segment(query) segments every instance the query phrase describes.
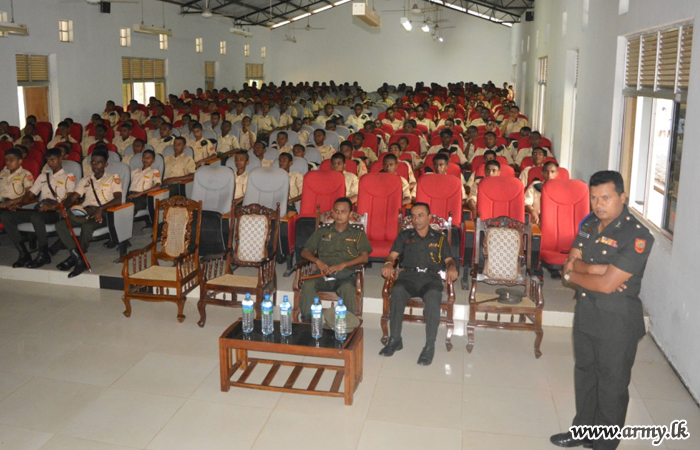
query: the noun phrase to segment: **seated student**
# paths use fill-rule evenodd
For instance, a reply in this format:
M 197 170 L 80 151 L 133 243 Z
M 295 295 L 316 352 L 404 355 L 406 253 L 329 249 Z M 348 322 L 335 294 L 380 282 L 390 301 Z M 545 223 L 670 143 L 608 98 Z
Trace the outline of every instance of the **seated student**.
M 163 106 L 159 102 L 153 109 L 153 115 L 160 118 L 163 122 L 167 123 L 171 123 L 171 121 L 169 117 L 165 114 Z
M 308 145 L 309 136 L 310 138 L 308 130 L 303 130 L 302 127 L 303 124 L 301 119 L 295 118 L 292 123 L 291 130 L 296 132 L 298 136 L 300 144 L 304 146 Z
M 416 120 L 410 119 L 405 122 L 404 127 L 402 133 L 411 135 L 415 134 L 416 126 Z M 425 157 L 427 153 L 428 149 L 428 142 L 425 136 L 421 132 L 419 137 L 420 147 L 420 153 L 421 157 Z
M 300 201 L 303 188 L 303 176 L 298 172 L 290 170 L 293 162 L 293 155 L 287 152 L 284 152 L 279 155 L 278 162 L 279 167 L 287 172 L 288 172 L 290 185 L 289 190 L 288 211 L 296 211 L 295 203 Z
M 313 91 L 311 95 L 311 99 L 309 103 L 310 108 L 311 108 L 314 113 L 314 115 L 318 115 L 319 112 L 323 109 L 324 105 L 320 100 L 317 92 Z
M 495 152 L 491 150 L 487 150 L 483 155 L 483 160 L 484 164 L 489 161 L 493 161 L 497 160 L 497 156 Z M 469 179 L 466 184 L 470 189 L 474 185 L 476 178 L 476 168 L 472 166 L 472 171 L 470 175 Z
M 520 111 L 518 107 L 514 105 L 510 109 L 507 117 L 502 121 L 501 126 L 502 136 L 508 136 L 513 133 L 519 132 L 522 127 L 529 126 L 529 124 L 527 120 L 521 117 L 519 117 Z
M 380 94 L 381 96 L 381 100 L 377 103 L 382 103 L 390 107 L 394 105 L 394 101 L 388 96 L 388 91 L 386 90 L 382 90 Z
M 21 151 L 23 160 L 28 155 L 29 149 L 33 148 L 35 142 L 31 136 L 25 135 L 20 139 L 20 143 L 14 146 Z
M 462 127 L 463 130 L 465 127 L 464 121 L 456 116 L 456 110 L 455 106 L 451 105 L 447 105 L 445 109 L 447 113 L 447 117 L 439 121 L 437 127 L 438 129 L 442 126 L 446 126 L 446 120 L 452 120 L 454 125 Z
M 525 211 L 530 214 L 531 222 L 536 225 L 540 225 L 541 199 L 541 192 L 543 183 L 549 180 L 557 178 L 558 174 L 558 164 L 552 160 L 544 164 L 542 173 L 543 181 L 536 180 L 526 189 L 524 199 L 525 207 Z
M 193 124 L 194 120 L 190 114 L 184 114 L 180 120 L 178 121 L 182 124 L 181 125 L 178 130 L 179 130 L 181 136 L 186 136 L 190 134 L 191 130 L 190 125 Z
M 292 148 L 293 146 L 289 144 L 288 140 L 288 136 L 287 132 L 283 131 L 279 131 L 276 137 L 276 141 L 271 144 L 270 147 L 278 150 L 279 154 L 286 153 L 292 153 Z
M 356 158 L 353 156 L 354 152 L 353 146 L 351 142 L 346 140 L 340 144 L 340 151 L 345 157 L 345 161 L 353 160 L 357 165 L 357 175 L 359 179 L 368 172 L 367 166 L 364 161 L 360 158 Z
M 345 178 L 346 192 L 346 197 L 350 199 L 354 205 L 357 201 L 359 189 L 359 179 L 355 174 L 345 171 L 345 156 L 341 153 L 335 153 L 331 158 L 331 170 L 343 173 Z
M 360 152 L 364 155 L 363 159 L 370 165 L 378 159 L 378 158 L 374 151 L 370 147 L 364 146 L 365 136 L 364 134 L 357 132 L 352 135 L 352 142 L 353 152 Z
M 8 209 L 18 204 L 27 189 L 31 188 L 34 182 L 33 175 L 21 166 L 23 158 L 21 151 L 17 148 L 13 148 L 5 151 L 5 166 L 0 173 L 0 209 Z
M 412 120 L 414 120 L 416 124 L 424 125 L 428 131 L 428 135 L 431 135 L 436 128 L 435 123 L 430 119 L 426 117 L 426 111 L 424 105 L 418 105 L 415 110 L 416 114 L 416 118 Z
M 212 131 L 218 135 L 222 134 L 221 133 L 221 114 L 217 111 L 211 113 L 209 121 L 209 125 L 206 126 L 206 130 Z
M 343 300 L 349 312 L 356 313 L 356 292 L 355 269 L 368 262 L 372 248 L 364 231 L 349 226 L 349 220 L 353 205 L 351 200 L 345 196 L 336 200 L 333 206 L 332 215 L 334 222 L 332 226 L 319 228 L 307 240 L 301 253 L 301 257 L 316 264 L 319 273 L 328 275 L 303 282 L 299 308 L 303 322 L 311 322 L 311 305 L 318 292 L 325 291 L 333 291 Z
M 324 144 L 325 139 L 326 135 L 325 130 L 319 129 L 315 129 L 313 135 L 314 143 L 306 146 L 309 147 L 314 147 L 319 150 L 324 160 L 329 159 L 335 152 L 334 148 L 330 145 Z
M 477 178 L 470 191 L 469 196 L 467 203 L 467 207 L 472 213 L 472 217 L 476 217 L 477 196 L 478 192 L 478 187 L 480 182 L 482 178 Z M 487 177 L 496 176 L 500 176 L 501 171 L 499 162 L 494 160 L 495 161 L 489 161 L 485 163 L 485 167 L 484 176 Z
M 453 132 L 448 129 L 442 129 L 439 134 L 441 142 L 441 145 L 437 145 L 430 147 L 427 153 L 428 155 L 440 152 L 442 150 L 446 150 L 448 153 L 457 155 L 460 161 L 460 164 L 466 164 L 467 160 L 463 152 L 460 148 L 455 142 L 453 138 Z
M 9 124 L 8 122 L 3 120 L 4 121 L 0 121 L 0 141 L 11 141 L 13 140 L 9 133 Z
M 267 103 L 262 105 L 262 111 L 261 115 L 256 115 L 254 118 L 254 123 L 257 125 L 258 137 L 267 137 L 274 129 L 278 127 L 278 123 L 274 116 L 269 115 L 270 106 Z
M 119 126 L 119 135 L 113 139 L 113 143 L 116 147 L 118 152 L 123 159 L 124 153 L 128 146 L 133 144 L 136 139 L 134 136 L 131 136 L 132 127 L 131 123 L 124 123 Z
M 479 136 L 478 127 L 467 127 L 465 142 L 464 153 L 468 161 L 471 162 L 471 161 L 475 155 L 476 150 L 475 143 L 476 140 Z
M 70 134 L 70 127 L 67 122 L 63 121 L 58 124 L 56 136 L 47 144 L 47 149 L 55 148 L 58 144 L 63 142 L 78 143 Z
M 238 205 L 238 204 L 242 203 L 246 189 L 248 177 L 248 173 L 246 169 L 249 163 L 249 153 L 244 150 L 238 150 L 234 156 L 234 161 L 236 169 L 234 200 L 234 204 Z
M 436 155 L 433 160 L 434 172 L 426 172 L 426 175 L 435 173 L 436 174 L 448 174 L 447 170 L 449 165 L 449 155 L 441 152 Z M 465 207 L 467 202 L 468 197 L 465 188 L 463 175 L 460 175 L 462 182 L 462 201 Z
M 524 188 L 528 188 L 528 178 L 530 170 L 534 167 L 538 167 L 542 166 L 545 160 L 545 150 L 540 147 L 536 147 L 532 150 L 531 157 L 533 162 L 532 166 L 525 167 L 522 171 L 520 175 L 520 179 L 523 184 Z
M 103 124 L 104 122 L 99 114 L 92 114 L 90 120 L 86 126 L 84 127 L 81 142 L 84 142 L 86 138 L 90 135 L 90 131 L 92 130 L 94 135 L 94 127 L 100 124 Z
M 486 132 L 484 135 L 484 139 L 485 147 L 481 147 L 476 149 L 472 158 L 469 162 L 470 164 L 475 156 L 483 155 L 486 151 L 490 150 L 495 152 L 497 156 L 504 156 L 508 164 L 513 164 L 513 160 L 510 154 L 505 147 L 506 146 L 496 144 L 497 136 L 492 132 Z
M 211 140 L 203 138 L 203 128 L 201 124 L 195 123 L 192 128 L 193 139 L 187 140 L 187 145 L 193 149 L 194 159 L 197 166 L 198 167 L 211 161 L 217 157 L 216 148 L 216 143 Z
M 227 115 L 227 119 L 233 124 L 237 122 L 242 120 L 247 115 L 243 111 L 244 107 L 243 102 L 239 101 L 235 101 L 230 104 L 229 108 L 229 112 Z
M 104 112 L 101 114 L 101 118 L 106 122 L 107 126 L 114 127 L 119 119 L 119 115 L 117 110 L 115 108 L 115 102 L 109 99 L 106 103 Z
M 25 136 L 31 137 L 32 141 L 44 142 L 39 134 L 36 134 L 36 127 L 34 123 L 27 122 L 24 129 L 20 133 L 20 137 L 15 141 L 15 145 L 21 144 L 22 138 Z
M 256 135 L 250 129 L 251 125 L 251 121 L 250 117 L 246 116 L 241 120 L 241 129 L 239 132 L 238 140 L 240 145 L 240 148 L 244 150 L 251 150 L 256 140 Z
M 336 132 L 337 130 L 337 120 L 335 119 L 331 119 L 325 122 L 325 130 L 328 131 Z M 338 145 L 345 139 L 342 135 L 338 134 Z
M 164 157 L 164 164 L 163 185 L 168 187 L 171 196 L 180 195 L 180 184 L 188 182 L 193 180 L 196 169 L 196 165 L 193 158 L 183 153 L 186 147 L 186 140 L 182 137 L 175 137 L 173 146 L 174 154 Z
M 160 136 L 161 125 L 168 122 L 165 122 L 162 117 L 156 116 L 151 116 L 150 120 L 146 124 L 145 128 L 147 131 L 147 141 L 150 142 L 151 140 Z
M 552 157 L 552 154 L 549 148 L 541 146 L 542 140 L 541 134 L 537 131 L 532 131 L 529 137 L 530 146 L 525 148 L 519 148 L 516 155 L 514 159 L 516 165 L 520 166 L 524 158 L 528 156 L 532 156 L 533 149 L 538 147 L 542 149 L 545 153 L 545 157 Z
M 295 144 L 293 147 L 293 152 L 292 152 L 294 157 L 300 157 L 305 159 L 305 148 L 303 145 L 299 144 Z M 307 160 L 307 162 L 309 170 L 314 170 L 318 169 L 318 164 L 315 163 Z
M 134 213 L 146 208 L 147 206 L 147 194 L 159 190 L 162 184 L 160 171 L 151 166 L 155 160 L 156 155 L 153 150 L 147 149 L 142 152 L 142 162 L 144 167 L 131 171 L 131 182 L 127 198 L 135 204 Z
M 323 108 L 323 114 L 319 114 L 319 116 L 315 120 L 325 126 L 327 122 L 327 121 L 331 120 L 334 116 L 334 109 L 333 105 L 329 103 L 327 103 Z
M 82 150 L 82 155 L 84 158 L 88 156 L 89 149 L 94 145 L 100 143 L 104 144 L 105 146 L 110 142 L 107 138 L 107 130 L 106 126 L 102 124 L 95 125 L 95 131 L 94 136 L 89 136 L 83 139 L 81 144 Z M 88 164 L 89 167 L 89 161 Z
M 469 126 L 475 126 L 477 127 L 482 126 L 486 126 L 489 121 L 490 121 L 491 115 L 491 111 L 487 107 L 483 107 L 480 111 L 480 117 L 477 118 L 471 121 L 470 120 Z
M 385 140 L 385 133 L 382 132 L 382 135 L 376 135 L 375 132 L 376 127 L 374 121 L 370 120 L 364 123 L 363 129 L 365 135 L 369 138 L 374 135 L 377 139 L 377 149 L 378 153 L 382 153 L 387 151 L 387 146 Z M 388 136 L 386 139 L 388 140 Z
M 387 108 L 385 117 L 381 122 L 391 125 L 395 132 L 404 126 L 404 121 L 396 117 L 395 111 L 393 107 Z
M 394 143 L 389 146 L 388 152 L 396 156 L 397 160 L 397 166 L 403 164 L 407 167 L 408 175 L 408 181 L 410 189 L 414 192 L 416 185 L 416 179 L 412 168 L 412 164 L 407 161 L 400 160 L 400 156 L 402 155 L 401 147 L 398 143 Z M 409 152 L 407 153 L 410 155 L 413 153 Z
M 130 160 L 134 157 L 140 158 L 142 157 L 141 153 L 144 151 L 146 143 L 140 139 L 135 139 L 132 144 L 133 153 L 131 155 L 127 155 L 122 158 L 122 162 L 128 165 L 130 164 Z M 174 145 L 174 139 L 173 142 Z
M 303 99 L 299 99 L 299 103 L 302 107 L 303 113 L 303 118 L 313 118 L 314 114 L 311 108 L 307 107 L 307 103 L 305 99 L 301 98 Z
M 57 201 L 62 201 L 68 193 L 73 192 L 75 183 L 75 176 L 63 170 L 61 150 L 57 148 L 52 148 L 47 151 L 46 155 L 49 172 L 43 172 L 30 188 L 24 194 L 11 202 L 16 202 L 0 215 L 0 219 L 9 237 L 19 252 L 19 258 L 11 267 L 38 268 L 51 262 L 48 245 L 48 237 L 45 224 L 55 224 L 60 218 L 57 212 L 58 206 Z M 22 239 L 18 226 L 27 222 L 31 222 L 35 231 L 39 248 L 36 258 L 32 259 Z M 23 205 L 33 201 L 38 197 L 40 201 L 34 209 L 18 209 Z M 4 179 L 0 172 L 0 180 Z
M 68 156 L 72 150 L 72 144 L 64 142 L 65 143 L 60 143 L 54 148 L 58 150 L 61 157 L 62 161 L 68 160 Z M 41 169 L 41 173 L 47 172 L 51 172 L 52 170 L 47 162 Z M 48 151 L 47 149 L 46 157 L 48 162 Z
M 274 161 L 264 158 L 266 151 L 266 145 L 264 141 L 257 140 L 253 147 L 253 153 L 254 157 L 257 157 L 260 161 L 261 167 L 273 167 Z
M 399 175 L 396 171 L 399 162 L 397 157 L 393 154 L 387 154 L 383 160 L 383 168 L 380 172 L 395 174 L 400 178 L 402 186 L 402 205 L 406 205 L 411 203 L 415 197 L 415 191 L 410 188 L 408 181 Z
M 291 125 L 293 121 L 292 115 L 287 114 L 287 109 L 288 110 L 290 106 L 288 102 L 283 102 L 281 109 L 280 117 L 278 121 L 278 125 L 276 129 L 279 130 L 284 130 L 288 129 Z
M 367 121 L 371 120 L 371 117 L 367 114 L 363 113 L 363 105 L 360 103 L 356 103 L 354 107 L 354 112 L 348 116 L 345 122 L 348 126 L 353 125 L 358 131 L 363 129 L 364 125 Z
M 514 160 L 518 152 L 519 139 L 522 139 L 530 136 L 531 131 L 532 131 L 530 127 L 522 127 L 519 132 L 519 135 L 517 139 L 513 139 L 508 147 L 508 151 L 509 151 Z
M 221 133 L 219 136 L 217 147 L 217 153 L 220 155 L 229 155 L 235 152 L 240 149 L 240 145 L 235 135 L 231 133 L 232 125 L 230 121 L 226 120 L 221 123 Z
M 83 252 L 87 252 L 94 231 L 104 226 L 104 212 L 111 208 L 121 204 L 122 192 L 122 185 L 118 175 L 106 173 L 105 169 L 108 164 L 108 152 L 102 145 L 98 145 L 90 156 L 93 174 L 82 178 L 77 184 L 74 192 L 69 193 L 62 202 L 67 211 L 67 217 L 72 227 L 81 226 L 79 241 Z M 70 256 L 56 267 L 60 270 L 65 271 L 73 269 L 67 276 L 71 278 L 81 274 L 87 268 L 65 221 L 61 220 L 56 223 L 56 231 L 62 243 L 70 252 Z M 76 205 L 77 200 L 84 196 L 83 204 Z
M 139 125 L 143 125 L 146 119 L 146 114 L 139 108 L 139 104 L 136 100 L 132 99 L 129 103 L 128 108 L 127 108 L 131 118 L 137 121 Z

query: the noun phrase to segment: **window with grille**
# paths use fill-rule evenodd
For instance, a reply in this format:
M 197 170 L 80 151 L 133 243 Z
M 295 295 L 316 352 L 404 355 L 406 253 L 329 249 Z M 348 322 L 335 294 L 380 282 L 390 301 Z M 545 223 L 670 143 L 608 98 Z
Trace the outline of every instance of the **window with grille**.
M 159 37 L 159 46 L 160 50 L 167 50 L 168 48 L 168 35 L 164 34 L 160 34 Z
M 73 20 L 59 20 L 59 42 L 73 42 Z
M 249 56 L 250 52 L 250 44 L 244 44 L 244 56 L 247 57 Z
M 263 68 L 263 64 L 254 64 L 246 63 L 246 79 L 263 79 L 264 77 Z
M 128 104 L 128 101 L 133 98 L 144 104 L 148 103 L 148 98 L 154 96 L 163 102 L 165 99 L 165 85 L 166 71 L 165 60 L 158 59 L 138 58 L 122 57 L 122 72 L 123 86 L 124 104 Z
M 202 53 L 203 51 L 203 38 L 199 37 L 195 39 L 195 48 L 197 53 Z
M 226 41 L 220 41 L 220 54 L 222 55 L 226 55 Z
M 39 55 L 17 54 L 16 57 L 16 61 L 17 81 L 19 86 L 30 86 L 36 83 L 45 83 L 49 81 L 48 56 Z
M 121 28 L 120 31 L 120 46 L 125 47 L 130 47 L 131 45 L 131 32 L 130 28 Z

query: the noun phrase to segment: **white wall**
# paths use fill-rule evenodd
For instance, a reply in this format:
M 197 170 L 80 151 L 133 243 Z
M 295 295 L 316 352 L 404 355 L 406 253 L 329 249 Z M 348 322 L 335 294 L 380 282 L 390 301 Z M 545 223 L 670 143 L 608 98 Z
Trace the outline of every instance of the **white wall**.
M 384 81 L 394 84 L 422 81 L 445 84 L 456 81 L 472 81 L 480 83 L 490 80 L 501 85 L 509 76 L 510 28 L 443 8 L 441 13 L 442 18 L 450 20 L 439 25 L 458 27 L 443 30 L 444 43 L 436 42 L 420 29 L 421 22 L 414 21 L 412 31 L 407 33 L 400 24 L 401 13 L 386 13 L 382 10 L 401 10 L 405 5 L 402 1 L 386 0 L 376 3 L 375 7 L 382 19 L 381 28 L 371 28 L 352 16 L 352 2 L 347 3 L 310 18 L 311 26 L 326 28 L 319 31 L 293 30 L 297 43 L 284 41 L 285 35 L 291 32 L 288 25 L 272 30 L 275 66 L 273 80 L 301 81 L 314 80 L 357 81 L 366 89 L 374 90 Z M 307 19 L 296 22 L 295 27 L 306 27 Z
M 7 83 L 0 91 L 0 104 L 2 108 L 2 118 L 16 124 L 18 120 L 18 103 L 15 85 L 16 76 L 15 53 L 29 53 L 56 56 L 56 73 L 51 85 L 56 86 L 57 100 L 51 107 L 58 115 L 53 117 L 54 123 L 67 115 L 85 124 L 92 112 L 102 111 L 106 100 L 113 99 L 118 105 L 122 103 L 121 56 L 149 57 L 167 60 L 167 92 L 180 94 L 184 88 L 193 91 L 198 87 L 204 87 L 204 61 L 220 61 L 216 82 L 217 87 L 234 86 L 239 88 L 245 81 L 245 63 L 261 63 L 260 46 L 269 45 L 268 38 L 271 31 L 260 27 L 254 29 L 254 38 L 248 39 L 229 33 L 231 20 L 219 18 L 204 19 L 198 16 L 183 16 L 178 14 L 179 8 L 165 3 L 165 24 L 173 30 L 167 51 L 160 51 L 158 36 L 132 33 L 132 47 L 120 47 L 118 30 L 141 22 L 141 4 L 112 3 L 111 14 L 101 14 L 98 6 L 88 4 L 82 0 L 67 2 L 63 0 L 23 0 L 14 2 L 16 22 L 29 25 L 30 36 L 24 37 L 13 36 L 0 40 L 0 79 Z M 162 3 L 155 0 L 145 0 L 145 25 L 162 26 Z M 61 43 L 58 39 L 58 19 L 74 20 L 74 43 Z M 195 53 L 195 37 L 203 37 L 204 53 Z M 227 40 L 227 56 L 219 55 L 220 40 Z M 251 44 L 251 57 L 243 58 L 243 43 Z M 9 12 L 9 0 L 0 0 L 0 10 Z
M 524 91 L 524 106 L 527 113 L 532 114 L 538 57 L 548 56 L 550 66 L 547 91 L 545 129 L 555 148 L 562 149 L 562 133 L 565 127 L 564 99 L 568 88 L 565 72 L 567 51 L 578 49 L 580 53 L 578 97 L 575 115 L 572 175 L 585 180 L 595 171 L 619 168 L 619 136 L 623 121 L 620 108 L 624 53 L 624 40 L 619 37 L 700 16 L 700 1 L 671 1 L 637 0 L 629 3 L 629 12 L 618 15 L 618 2 L 610 0 L 590 0 L 588 27 L 584 30 L 582 0 L 538 0 L 535 4 L 535 21 L 522 24 L 513 28 L 513 60 L 520 65 L 527 61 L 527 78 L 518 78 L 518 87 Z M 695 32 L 688 94 L 684 149 L 674 238 L 673 243 L 655 231 L 656 241 L 647 266 L 643 284 L 642 299 L 652 324 L 651 332 L 696 399 L 700 399 L 700 304 L 697 300 L 698 255 L 700 251 L 700 240 L 698 236 L 700 185 L 693 176 L 700 168 L 700 152 L 693 151 L 700 142 L 700 64 L 700 33 Z M 526 41 L 529 35 L 531 43 L 530 52 L 520 53 L 520 41 Z M 562 16 L 567 13 L 567 34 L 562 37 Z M 550 37 L 548 44 L 541 40 L 549 23 Z M 540 46 L 533 46 L 538 29 L 540 34 Z

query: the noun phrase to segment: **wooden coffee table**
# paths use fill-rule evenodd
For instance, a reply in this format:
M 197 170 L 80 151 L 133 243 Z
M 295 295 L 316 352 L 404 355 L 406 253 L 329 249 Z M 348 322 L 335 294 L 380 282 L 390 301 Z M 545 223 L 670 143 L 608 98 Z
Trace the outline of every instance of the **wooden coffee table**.
M 256 320 L 253 333 L 247 334 L 243 333 L 240 318 L 226 330 L 219 339 L 221 386 L 222 392 L 228 392 L 231 386 L 272 391 L 336 397 L 345 397 L 345 405 L 352 405 L 354 392 L 362 380 L 363 372 L 363 331 L 361 324 L 349 334 L 344 342 L 336 341 L 333 330 L 324 329 L 322 337 L 318 340 L 311 337 L 311 325 L 306 323 L 293 323 L 293 335 L 283 338 L 279 331 L 279 322 L 275 322 L 273 335 L 266 336 L 262 335 L 260 321 Z M 331 365 L 256 358 L 249 358 L 248 351 L 317 357 L 342 360 L 344 365 Z M 272 386 L 272 383 L 281 366 L 292 366 L 291 373 L 283 385 Z M 247 381 L 255 369 L 266 365 L 271 366 L 261 383 L 255 383 Z M 336 371 L 329 390 L 318 390 L 318 384 L 326 370 Z M 315 371 L 311 381 L 307 387 L 294 387 L 299 376 L 304 369 Z M 344 390 L 339 391 L 344 378 Z

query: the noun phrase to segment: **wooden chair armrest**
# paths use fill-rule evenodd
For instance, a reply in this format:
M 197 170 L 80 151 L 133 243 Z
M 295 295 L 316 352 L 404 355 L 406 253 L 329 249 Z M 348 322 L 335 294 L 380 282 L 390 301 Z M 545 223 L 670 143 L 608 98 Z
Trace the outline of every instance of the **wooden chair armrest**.
M 203 283 L 221 276 L 225 273 L 226 259 L 226 255 L 224 252 L 223 254 L 209 255 L 201 259 L 200 264 L 200 272 L 202 277 L 201 282 Z
M 133 206 L 133 203 L 129 202 L 121 205 L 110 208 L 107 209 L 107 212 L 114 212 L 119 210 L 124 209 L 128 207 Z
M 475 226 L 475 222 L 470 219 L 468 219 L 463 222 L 463 228 L 465 232 L 472 232 L 472 233 L 476 231 Z
M 126 262 L 130 259 L 132 259 L 153 249 L 154 245 L 151 241 L 146 247 L 132 251 L 121 257 L 120 260 L 122 262 Z
M 179 265 L 190 257 L 196 254 L 198 250 L 198 246 L 196 244 L 192 249 L 191 251 L 189 250 L 181 254 L 173 259 L 173 263 L 176 265 Z
M 293 211 L 289 211 L 288 213 L 283 216 L 280 220 L 281 223 L 289 222 L 291 219 L 297 215 L 297 213 Z
M 160 189 L 162 190 L 153 191 L 148 193 L 147 196 L 151 197 L 162 194 L 168 192 L 170 192 L 166 189 Z
M 539 226 L 535 224 L 532 224 L 532 235 L 535 236 L 541 236 L 541 230 Z

